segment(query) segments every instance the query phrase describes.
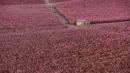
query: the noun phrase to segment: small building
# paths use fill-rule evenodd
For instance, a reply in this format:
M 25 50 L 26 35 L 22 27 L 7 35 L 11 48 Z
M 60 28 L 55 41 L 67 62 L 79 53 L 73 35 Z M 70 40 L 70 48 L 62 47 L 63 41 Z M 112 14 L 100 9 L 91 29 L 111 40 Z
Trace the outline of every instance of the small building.
M 90 22 L 82 19 L 78 19 L 76 23 L 76 27 L 77 26 L 87 25 L 91 23 Z

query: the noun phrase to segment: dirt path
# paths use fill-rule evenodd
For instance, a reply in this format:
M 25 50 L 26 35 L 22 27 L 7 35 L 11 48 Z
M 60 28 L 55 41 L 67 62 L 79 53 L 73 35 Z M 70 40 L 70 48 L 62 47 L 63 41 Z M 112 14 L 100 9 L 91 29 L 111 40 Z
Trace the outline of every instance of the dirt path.
M 50 9 L 51 13 L 52 11 L 54 15 L 55 14 L 60 20 L 64 25 L 66 27 L 75 27 L 71 25 L 70 24 L 67 18 L 65 18 L 65 16 L 58 11 L 53 5 L 54 4 L 49 1 L 51 0 L 44 0 L 46 4 L 46 6 Z
M 46 4 L 52 13 L 53 12 L 55 14 L 66 27 L 77 27 L 71 24 L 70 23 L 68 19 L 56 9 L 53 5 L 53 3 L 49 2 L 52 0 L 44 0 Z M 106 23 L 111 23 L 124 22 L 130 21 L 130 19 L 124 19 L 122 20 L 112 20 L 108 21 L 110 20 L 106 21 L 93 21 L 89 22 L 91 21 L 86 21 L 88 25 L 89 24 L 92 25 Z M 85 23 L 85 25 L 86 25 L 86 24 Z M 83 26 L 84 26 L 84 25 L 83 24 Z M 81 25 L 81 27 L 82 27 L 82 26 Z

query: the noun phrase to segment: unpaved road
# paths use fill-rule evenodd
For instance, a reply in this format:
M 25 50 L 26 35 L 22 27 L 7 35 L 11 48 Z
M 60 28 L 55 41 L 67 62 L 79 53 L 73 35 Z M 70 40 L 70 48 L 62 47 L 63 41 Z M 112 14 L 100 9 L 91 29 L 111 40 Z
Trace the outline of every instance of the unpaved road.
M 51 0 L 44 0 L 46 4 L 46 5 L 50 10 L 53 14 L 55 14 L 66 27 L 75 27 L 71 25 L 70 26 L 69 20 L 68 22 L 67 18 L 66 18 L 52 5 L 54 4 L 49 1 Z

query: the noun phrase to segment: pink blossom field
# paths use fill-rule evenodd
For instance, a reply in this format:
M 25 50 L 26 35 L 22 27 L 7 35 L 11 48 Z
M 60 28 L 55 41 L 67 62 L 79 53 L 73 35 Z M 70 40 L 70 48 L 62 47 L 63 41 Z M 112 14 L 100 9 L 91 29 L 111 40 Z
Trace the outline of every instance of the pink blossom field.
M 19 4 L 17 5 L 22 4 L 43 4 L 44 2 L 44 0 L 0 0 L 0 5 L 16 5 Z
M 6 0 L 4 1 L 0 1 L 0 73 L 130 73 L 130 21 L 115 22 L 107 23 L 99 23 L 91 25 L 92 24 L 79 27 L 68 27 L 67 29 L 57 16 L 44 4 L 44 0 Z M 70 22 L 76 21 L 76 17 L 80 18 L 84 18 L 89 20 L 93 22 L 94 21 L 100 21 L 119 20 L 130 19 L 130 0 L 109 0 L 111 1 L 105 0 L 73 0 L 69 1 L 61 0 L 55 0 L 55 6 L 64 16 L 70 20 Z
M 57 17 L 51 12 L 50 11 L 45 5 L 40 5 L 42 4 L 37 5 L 33 4 L 34 5 L 20 5 L 4 6 L 0 6 L 0 10 L 3 10 L 1 11 L 0 12 L 0 33 L 4 33 L 17 32 L 23 32 L 34 31 L 38 31 L 52 29 L 64 28 L 64 27 Z

